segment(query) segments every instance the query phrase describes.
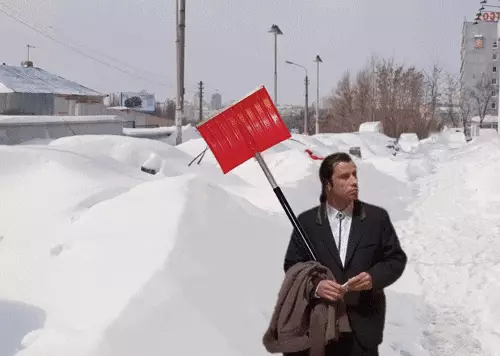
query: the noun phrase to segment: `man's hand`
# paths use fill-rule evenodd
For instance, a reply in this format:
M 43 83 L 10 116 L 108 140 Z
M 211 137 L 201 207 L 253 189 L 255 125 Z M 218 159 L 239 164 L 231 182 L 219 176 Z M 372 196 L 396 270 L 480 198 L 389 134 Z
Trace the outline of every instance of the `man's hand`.
M 331 301 L 337 301 L 342 299 L 344 295 L 345 291 L 340 284 L 337 283 L 332 280 L 323 280 L 318 284 L 316 292 L 318 296 L 324 299 Z
M 348 291 L 356 291 L 356 292 L 369 290 L 372 289 L 372 279 L 370 275 L 366 272 L 363 272 L 348 280 Z

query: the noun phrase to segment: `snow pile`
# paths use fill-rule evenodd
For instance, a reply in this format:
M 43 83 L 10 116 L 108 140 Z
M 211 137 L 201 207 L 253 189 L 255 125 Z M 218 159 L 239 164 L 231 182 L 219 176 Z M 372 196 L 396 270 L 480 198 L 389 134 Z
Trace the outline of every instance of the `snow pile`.
M 123 133 L 125 136 L 138 137 L 146 137 L 144 138 L 151 137 L 153 138 L 158 137 L 162 137 L 171 135 L 176 129 L 176 127 L 168 126 L 170 127 L 165 127 L 143 128 L 123 128 Z
M 190 156 L 181 152 L 173 147 L 154 140 L 140 139 L 123 136 L 93 135 L 88 135 L 84 136 L 66 137 L 51 142 L 48 147 L 65 152 L 71 152 L 92 159 L 97 159 L 101 161 L 107 161 L 113 164 L 119 163 L 140 169 L 145 163 L 154 160 L 155 167 L 165 175 L 175 175 L 189 172 L 187 165 L 190 160 Z
M 428 156 L 423 154 L 416 156 L 409 159 L 406 170 L 408 180 L 412 181 L 418 178 L 428 176 L 433 170 L 433 166 Z
M 361 124 L 359 128 L 359 132 L 376 132 L 383 133 L 383 127 L 380 121 L 375 121 L 373 122 L 365 122 Z
M 253 159 L 224 176 L 208 150 L 201 164 L 186 165 L 207 146 L 202 139 L 193 139 L 175 147 L 153 140 L 114 136 L 77 136 L 57 140 L 46 146 L 0 146 L 0 271 L 0 325 L 5 332 L 0 335 L 0 354 L 24 356 L 211 355 L 266 355 L 261 339 L 269 321 L 282 278 L 282 262 L 291 227 L 257 163 Z M 457 269 L 464 277 L 467 272 L 459 263 L 471 263 L 465 254 L 472 252 L 481 262 L 481 274 L 471 275 L 467 283 L 498 283 L 494 255 L 498 250 L 492 237 L 498 233 L 494 216 L 485 215 L 489 225 L 466 228 L 466 215 L 453 219 L 455 212 L 488 199 L 496 210 L 500 196 L 491 192 L 498 177 L 494 167 L 474 171 L 499 158 L 495 144 L 479 140 L 465 149 L 449 149 L 449 155 L 464 165 L 463 177 L 453 176 L 455 164 L 446 165 L 434 177 L 417 179 L 423 190 L 422 198 L 413 206 L 414 216 L 404 209 L 411 202 L 414 185 L 405 180 L 409 159 L 384 156 L 356 160 L 359 170 L 361 199 L 383 206 L 391 215 L 412 261 L 402 279 L 388 290 L 388 313 L 386 337 L 380 354 L 389 355 L 429 356 L 428 350 L 442 350 L 448 340 L 458 347 L 459 343 L 448 324 L 461 325 L 464 314 L 437 314 L 433 309 L 458 312 L 450 307 L 443 309 L 440 303 L 463 303 L 462 313 L 474 313 L 473 302 L 481 306 L 490 303 L 485 313 L 478 312 L 470 319 L 482 341 L 498 342 L 494 333 L 497 293 L 485 294 L 486 288 L 466 289 L 455 283 L 451 273 Z M 287 149 L 283 144 L 279 150 L 269 150 L 263 154 L 296 213 L 317 203 L 319 188 L 317 173 L 319 162 L 311 160 L 301 147 Z M 339 136 L 301 137 L 297 139 L 315 149 L 332 152 L 341 146 Z M 460 195 L 460 188 L 472 193 L 478 184 L 488 184 L 488 189 L 476 194 L 477 202 L 466 201 L 471 194 Z M 391 175 L 378 164 L 394 158 Z M 374 140 L 369 138 L 365 142 L 376 152 L 385 152 Z M 431 337 L 423 331 L 432 321 L 438 328 Z M 143 165 L 160 170 L 155 176 L 140 171 Z M 474 248 L 465 243 L 475 238 L 485 241 Z M 435 144 L 427 143 L 425 153 L 430 157 Z M 432 273 L 433 268 L 441 273 L 437 279 Z M 460 354 L 453 349 L 443 355 Z M 426 175 L 423 169 L 412 176 Z M 468 342 L 477 336 L 467 333 Z M 465 326 L 458 331 L 462 334 L 469 330 Z M 488 251 L 479 249 L 489 242 Z M 433 197 L 424 190 L 428 184 Z M 468 164 L 473 159 L 481 163 Z
M 387 147 L 395 141 L 391 138 L 381 133 L 375 132 L 354 132 L 352 133 L 324 134 L 319 134 L 312 137 L 314 137 L 321 142 L 328 145 L 335 143 L 340 151 L 349 152 L 349 148 L 354 147 L 361 147 L 362 158 L 368 158 L 392 155 L 392 151 Z
M 419 140 L 417 134 L 413 133 L 402 133 L 399 138 L 398 143 L 402 150 L 405 152 L 409 153 L 416 152 L 419 146 Z
M 488 141 L 480 141 L 450 156 L 450 161 L 444 163 L 437 173 L 422 181 L 424 189 L 420 197 L 413 205 L 411 219 L 398 224 L 401 234 L 406 237 L 403 243 L 410 256 L 410 264 L 417 273 L 422 293 L 427 303 L 435 307 L 435 312 L 426 332 L 436 354 L 447 355 L 500 355 L 498 348 L 500 341 L 498 326 L 500 318 L 500 242 L 498 238 L 500 231 L 500 168 L 500 142 L 498 138 Z
M 197 130 L 195 126 L 189 124 L 182 127 L 182 142 L 186 142 L 193 139 L 197 139 L 201 137 Z M 169 137 L 160 139 L 163 142 L 171 145 L 175 145 L 177 135 L 175 130 Z

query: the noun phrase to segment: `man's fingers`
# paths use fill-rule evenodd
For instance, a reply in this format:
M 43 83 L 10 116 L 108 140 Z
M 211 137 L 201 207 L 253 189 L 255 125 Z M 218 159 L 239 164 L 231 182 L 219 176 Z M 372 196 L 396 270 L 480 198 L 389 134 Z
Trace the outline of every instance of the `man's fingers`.
M 359 274 L 348 281 L 350 287 L 358 286 L 359 284 L 369 280 L 369 276 L 365 273 L 364 272 L 360 274 Z
M 340 287 L 341 286 L 337 283 L 333 281 L 329 280 L 326 284 L 326 285 L 331 287 L 336 288 Z
M 336 301 L 342 298 L 342 295 L 338 294 L 340 293 L 332 292 L 326 292 L 325 294 L 327 298 L 328 299 L 332 301 Z
M 370 281 L 369 280 L 365 280 L 358 283 L 354 286 L 350 287 L 350 290 L 353 291 L 360 291 L 369 289 L 370 285 Z
M 325 284 L 324 288 L 329 291 L 336 292 L 338 292 L 342 290 L 342 287 L 336 283 L 335 282 L 332 282 Z
M 353 286 L 357 285 L 361 280 L 362 277 L 358 275 L 358 276 L 352 278 L 348 280 L 348 284 L 350 287 Z

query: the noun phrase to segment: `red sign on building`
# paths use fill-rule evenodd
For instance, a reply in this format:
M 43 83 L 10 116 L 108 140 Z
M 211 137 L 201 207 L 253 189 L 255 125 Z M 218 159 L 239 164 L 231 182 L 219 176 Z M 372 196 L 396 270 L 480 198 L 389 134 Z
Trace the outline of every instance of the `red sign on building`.
M 482 13 L 482 20 L 485 21 L 498 21 L 500 18 L 500 12 L 496 12 L 490 11 L 492 12 L 486 12 Z

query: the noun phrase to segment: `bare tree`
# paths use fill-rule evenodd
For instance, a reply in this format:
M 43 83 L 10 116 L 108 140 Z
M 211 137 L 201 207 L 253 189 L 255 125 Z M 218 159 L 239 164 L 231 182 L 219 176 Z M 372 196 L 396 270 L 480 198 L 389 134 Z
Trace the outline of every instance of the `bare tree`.
M 373 101 L 372 74 L 368 69 L 364 69 L 357 74 L 356 81 L 356 87 L 354 99 L 354 104 L 353 104 L 356 117 L 356 123 L 361 124 L 362 122 L 369 121 L 370 113 L 371 109 L 373 106 Z
M 441 87 L 442 75 L 443 69 L 436 63 L 434 63 L 429 70 L 424 72 L 425 78 L 425 99 L 431 119 L 436 119 L 436 112 L 441 96 Z
M 372 57 L 366 67 L 357 73 L 355 83 L 351 82 L 351 75 L 347 71 L 339 82 L 332 96 L 332 109 L 328 114 L 328 118 L 322 122 L 322 132 L 346 132 L 357 131 L 363 122 L 369 121 L 373 118 L 382 122 L 386 134 L 392 137 L 397 137 L 404 132 L 414 132 L 421 138 L 427 137 L 430 131 L 438 129 L 438 121 L 426 118 L 423 111 L 425 99 L 425 75 L 415 67 L 395 64 L 394 59 L 382 60 Z M 434 108 L 438 107 L 436 100 Z
M 175 115 L 176 105 L 175 101 L 171 100 L 172 99 L 167 99 L 166 104 L 165 117 L 170 120 L 175 120 Z
M 377 66 L 378 98 L 377 105 L 383 118 L 384 131 L 390 136 L 397 137 L 404 132 L 414 132 L 421 138 L 426 137 L 433 126 L 433 122 L 428 122 L 424 116 L 422 110 L 424 106 L 424 74 L 412 66 L 406 68 L 402 65 L 398 65 L 391 59 L 378 62 Z
M 468 93 L 470 93 L 470 97 L 475 105 L 475 110 L 480 119 L 480 127 L 482 127 L 483 122 L 490 108 L 491 102 L 492 104 L 492 99 L 495 95 L 495 91 L 496 89 L 493 83 L 494 78 L 490 75 L 483 74 L 479 80 L 475 83 L 473 87 L 468 90 Z
M 165 104 L 160 102 L 156 102 L 155 105 L 155 116 L 163 118 L 166 118 L 166 106 Z
M 335 131 L 343 131 L 350 132 L 357 129 L 353 123 L 354 115 L 355 85 L 352 85 L 349 71 L 346 71 L 338 84 L 333 97 L 333 107 L 335 122 L 333 126 Z
M 470 122 L 473 111 L 473 107 L 472 103 L 474 103 L 470 100 L 471 96 L 471 91 L 469 88 L 461 87 L 460 92 L 459 114 L 459 118 L 462 124 L 465 138 L 468 142 L 470 139 L 470 126 L 471 128 Z
M 443 96 L 444 96 L 445 111 L 442 115 L 442 120 L 443 124 L 450 124 L 454 127 L 458 127 L 461 121 L 460 117 L 461 105 L 458 105 L 458 111 L 457 109 L 457 105 L 459 102 L 460 89 L 460 85 L 459 81 L 456 76 L 450 73 L 446 73 L 444 80 L 445 83 Z

